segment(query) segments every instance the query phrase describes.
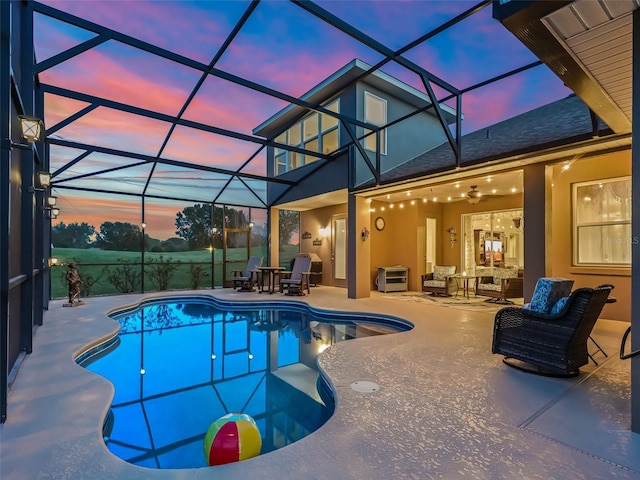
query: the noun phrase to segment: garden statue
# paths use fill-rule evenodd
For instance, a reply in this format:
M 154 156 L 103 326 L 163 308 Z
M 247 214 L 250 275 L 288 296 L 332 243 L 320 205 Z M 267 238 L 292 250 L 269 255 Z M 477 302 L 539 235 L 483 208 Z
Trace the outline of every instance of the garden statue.
M 68 297 L 69 303 L 64 306 L 71 306 L 82 305 L 83 303 L 79 298 L 80 294 L 82 281 L 81 280 L 78 271 L 77 271 L 75 263 L 71 262 L 68 266 L 68 270 L 66 274 L 66 279 L 68 283 Z

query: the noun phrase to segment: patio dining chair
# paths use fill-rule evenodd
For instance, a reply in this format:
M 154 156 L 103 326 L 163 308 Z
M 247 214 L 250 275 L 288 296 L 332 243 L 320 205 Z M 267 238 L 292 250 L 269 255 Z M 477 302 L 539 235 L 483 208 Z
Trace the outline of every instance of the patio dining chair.
M 304 295 L 305 288 L 309 294 L 310 292 L 310 282 L 309 284 L 311 261 L 311 256 L 306 254 L 300 254 L 295 257 L 295 260 L 291 271 L 282 271 L 276 272 L 279 278 L 280 292 L 289 295 Z
M 257 280 L 257 273 L 254 275 L 258 267 L 262 266 L 263 257 L 259 256 L 253 256 L 248 259 L 247 264 L 244 270 L 232 270 L 233 280 L 233 288 L 238 288 L 238 291 L 252 291 Z

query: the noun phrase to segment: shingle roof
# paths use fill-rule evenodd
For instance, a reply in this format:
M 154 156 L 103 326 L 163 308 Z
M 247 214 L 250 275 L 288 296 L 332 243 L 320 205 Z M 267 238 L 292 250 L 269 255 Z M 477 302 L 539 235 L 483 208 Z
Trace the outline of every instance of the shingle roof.
M 593 128 L 589 108 L 575 94 L 565 98 L 463 136 L 461 140 L 461 165 L 466 166 L 516 155 L 592 138 Z M 443 171 L 455 167 L 455 159 L 450 146 L 446 143 L 422 154 L 382 174 L 382 181 L 387 181 Z M 600 134 L 613 132 L 598 118 L 598 126 Z

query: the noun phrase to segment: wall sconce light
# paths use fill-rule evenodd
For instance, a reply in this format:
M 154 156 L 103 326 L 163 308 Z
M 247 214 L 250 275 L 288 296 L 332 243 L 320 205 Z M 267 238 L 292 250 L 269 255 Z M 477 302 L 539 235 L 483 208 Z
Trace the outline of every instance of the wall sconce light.
M 330 232 L 330 228 L 328 227 L 321 227 L 318 232 L 319 232 L 319 235 L 323 236 L 321 237 L 326 237 Z
M 370 234 L 370 232 L 367 227 L 364 227 L 362 230 L 361 235 L 361 239 L 363 242 L 367 240 Z
M 39 189 L 34 185 L 33 187 L 29 187 L 29 191 L 34 192 L 44 192 L 47 187 L 48 189 L 51 185 L 51 173 L 43 171 L 37 173 L 37 182 L 40 187 Z
M 519 232 L 520 230 L 522 219 L 521 217 L 517 217 L 512 219 L 514 226 Z
M 51 186 L 51 173 L 49 172 L 42 171 L 37 173 L 40 186 L 44 188 L 47 188 Z
M 53 257 L 52 257 L 50 258 L 49 259 L 49 267 L 57 266 L 58 264 L 58 259 Z
M 457 241 L 457 233 L 454 227 L 452 226 L 450 226 L 446 231 L 449 233 L 450 237 L 450 242 L 451 248 L 453 248 Z
M 34 117 L 30 117 L 22 115 L 19 115 L 21 134 L 22 138 L 30 142 L 34 142 L 39 141 L 44 127 L 42 120 Z

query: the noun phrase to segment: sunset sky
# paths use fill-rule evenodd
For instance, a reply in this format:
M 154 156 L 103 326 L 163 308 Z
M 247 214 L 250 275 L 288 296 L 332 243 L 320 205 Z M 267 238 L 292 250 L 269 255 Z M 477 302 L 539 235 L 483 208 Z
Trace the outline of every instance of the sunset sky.
M 41 83 L 119 102 L 166 115 L 176 116 L 185 105 L 184 119 L 251 135 L 253 129 L 289 103 L 209 75 L 187 106 L 186 101 L 202 75 L 199 71 L 111 39 L 40 73 Z M 280 0 L 260 2 L 227 50 L 221 56 L 214 68 L 298 98 L 355 57 L 373 66 L 384 56 L 322 21 L 294 3 Z M 241 1 L 129 1 L 125 0 L 59 1 L 46 0 L 44 4 L 208 66 L 250 2 Z M 100 106 L 66 126 L 52 133 L 51 137 L 169 159 L 265 176 L 266 152 L 262 151 L 243 167 L 260 145 L 178 125 L 167 140 L 171 123 Z M 405 53 L 405 57 L 456 87 L 462 89 L 532 62 L 537 59 L 491 16 L 491 6 Z M 389 49 L 399 49 L 477 3 L 456 0 L 382 1 L 334 0 L 315 3 Z M 463 95 L 463 133 L 468 133 L 569 95 L 570 91 L 543 65 Z M 185 203 L 153 201 L 168 211 L 158 217 L 158 239 L 173 236 L 174 213 L 197 200 L 235 203 L 258 207 L 266 200 L 266 183 L 255 179 L 247 182 L 258 194 L 258 198 L 237 179 L 218 197 L 229 175 L 158 164 L 146 193 L 183 199 Z M 151 163 L 67 182 L 63 181 L 97 171 L 141 162 L 115 155 L 93 153 L 55 177 L 60 187 L 67 185 L 141 194 L 152 167 Z M 104 221 L 142 222 L 137 197 L 117 197 L 55 188 L 62 211 L 59 220 L 67 223 L 87 221 L 97 228 Z M 34 29 L 37 62 L 42 61 L 94 37 L 94 33 L 36 12 Z M 45 97 L 45 123 L 48 130 L 89 103 L 47 93 Z M 424 92 L 422 82 L 413 72 L 392 61 L 381 70 Z M 55 172 L 84 151 L 55 145 L 51 148 L 51 171 Z

